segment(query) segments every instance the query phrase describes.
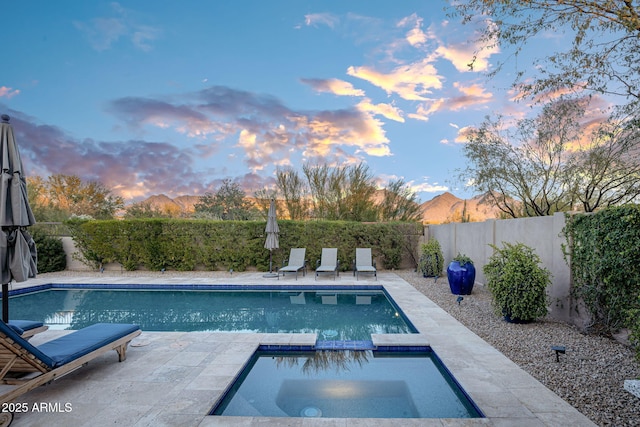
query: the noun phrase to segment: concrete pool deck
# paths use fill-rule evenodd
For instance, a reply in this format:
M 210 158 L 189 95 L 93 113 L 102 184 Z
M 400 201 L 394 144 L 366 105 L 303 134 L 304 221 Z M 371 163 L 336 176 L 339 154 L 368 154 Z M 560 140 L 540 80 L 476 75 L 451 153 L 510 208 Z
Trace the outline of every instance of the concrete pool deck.
M 149 426 L 290 426 L 294 427 L 333 426 L 339 427 L 364 426 L 397 427 L 399 419 L 355 419 L 224 417 L 206 415 L 221 396 L 259 345 L 314 345 L 316 334 L 296 334 L 181 332 L 144 332 L 129 345 L 126 362 L 118 363 L 115 351 L 101 356 L 84 367 L 53 383 L 34 390 L 17 399 L 15 403 L 25 403 L 26 412 L 15 414 L 13 426 L 37 426 L 64 425 L 69 427 L 104 425 Z M 393 345 L 430 345 L 487 417 L 483 419 L 402 419 L 401 426 L 591 426 L 595 424 L 449 315 L 393 272 L 378 272 L 378 281 L 365 275 L 357 282 L 350 272 L 342 273 L 337 280 L 320 276 L 316 281 L 313 273 L 303 276 L 288 275 L 279 279 L 264 278 L 262 273 L 177 273 L 133 272 L 46 274 L 22 283 L 12 285 L 12 289 L 51 283 L 105 284 L 219 284 L 312 286 L 317 285 L 383 285 L 421 334 L 374 336 L 374 344 Z M 49 330 L 32 338 L 35 345 L 65 332 Z

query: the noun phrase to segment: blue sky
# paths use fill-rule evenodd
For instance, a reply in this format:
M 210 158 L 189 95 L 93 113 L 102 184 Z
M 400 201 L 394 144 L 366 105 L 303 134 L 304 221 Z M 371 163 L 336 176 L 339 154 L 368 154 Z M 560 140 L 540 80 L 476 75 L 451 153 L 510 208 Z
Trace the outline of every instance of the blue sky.
M 0 112 L 10 114 L 28 175 L 68 174 L 99 181 L 130 202 L 161 193 L 171 197 L 215 192 L 224 178 L 236 179 L 249 195 L 256 189 L 273 187 L 275 168 L 291 166 L 301 171 L 302 163 L 354 164 L 364 161 L 381 183 L 402 177 L 424 202 L 447 190 L 461 197 L 473 196 L 453 179 L 456 170 L 465 166 L 461 150 L 465 129 L 479 124 L 486 115 L 500 112 L 513 118 L 524 114 L 528 106 L 512 102 L 508 69 L 503 80 L 487 80 L 485 74 L 502 56 L 497 49 L 483 51 L 473 72 L 466 66 L 479 46 L 473 45 L 474 25 L 462 26 L 446 17 L 444 1 L 247 1 L 134 1 L 128 2 L 36 0 L 3 4 L 3 68 L 0 74 Z M 527 67 L 523 57 L 518 67 Z

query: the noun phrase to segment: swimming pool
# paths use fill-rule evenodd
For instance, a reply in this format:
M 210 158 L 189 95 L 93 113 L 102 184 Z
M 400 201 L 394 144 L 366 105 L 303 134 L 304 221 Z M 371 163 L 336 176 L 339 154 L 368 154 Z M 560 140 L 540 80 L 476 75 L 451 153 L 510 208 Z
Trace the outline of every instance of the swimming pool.
M 210 415 L 234 416 L 359 418 L 472 418 L 483 417 L 482 413 L 462 389 L 430 348 L 424 348 L 419 350 L 386 352 L 370 351 L 323 351 L 285 352 L 260 350 L 256 352 L 235 382 L 219 402 L 214 405 Z
M 149 286 L 137 288 L 117 286 L 50 285 L 23 289 L 10 298 L 10 317 L 42 321 L 53 329 L 79 329 L 94 323 L 103 322 L 136 323 L 145 331 L 227 331 L 281 333 L 318 333 L 318 340 L 371 340 L 371 334 L 402 334 L 418 332 L 381 287 L 353 287 L 347 290 L 328 287 L 301 288 L 283 287 L 255 287 L 239 290 L 230 286 L 213 285 Z

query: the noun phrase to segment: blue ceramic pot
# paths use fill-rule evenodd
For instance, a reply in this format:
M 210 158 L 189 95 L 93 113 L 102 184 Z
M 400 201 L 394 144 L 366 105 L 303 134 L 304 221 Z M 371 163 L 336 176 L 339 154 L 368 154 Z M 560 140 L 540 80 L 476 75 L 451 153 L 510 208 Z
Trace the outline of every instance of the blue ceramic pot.
M 467 263 L 462 267 L 458 261 L 452 261 L 447 268 L 447 275 L 451 291 L 454 295 L 467 295 L 471 294 L 475 281 L 476 271 L 474 265 L 470 263 Z

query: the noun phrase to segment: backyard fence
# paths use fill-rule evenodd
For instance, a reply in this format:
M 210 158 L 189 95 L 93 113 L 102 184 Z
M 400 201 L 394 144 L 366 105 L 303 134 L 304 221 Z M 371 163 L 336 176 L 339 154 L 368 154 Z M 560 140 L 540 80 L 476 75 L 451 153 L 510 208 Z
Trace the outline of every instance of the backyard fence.
M 557 213 L 552 216 L 534 217 L 466 223 L 453 223 L 427 226 L 425 230 L 425 241 L 430 238 L 436 238 L 441 246 L 445 260 L 445 267 L 459 253 L 467 255 L 473 260 L 477 271 L 476 282 L 484 284 L 485 278 L 482 269 L 493 253 L 492 244 L 501 247 L 503 242 L 514 243 L 522 243 L 533 248 L 540 257 L 544 266 L 552 273 L 552 284 L 548 291 L 550 303 L 550 317 L 582 326 L 587 316 L 584 310 L 577 311 L 578 304 L 571 296 L 571 277 L 570 268 L 565 259 L 562 248 L 566 241 L 563 232 L 566 222 L 565 213 Z

